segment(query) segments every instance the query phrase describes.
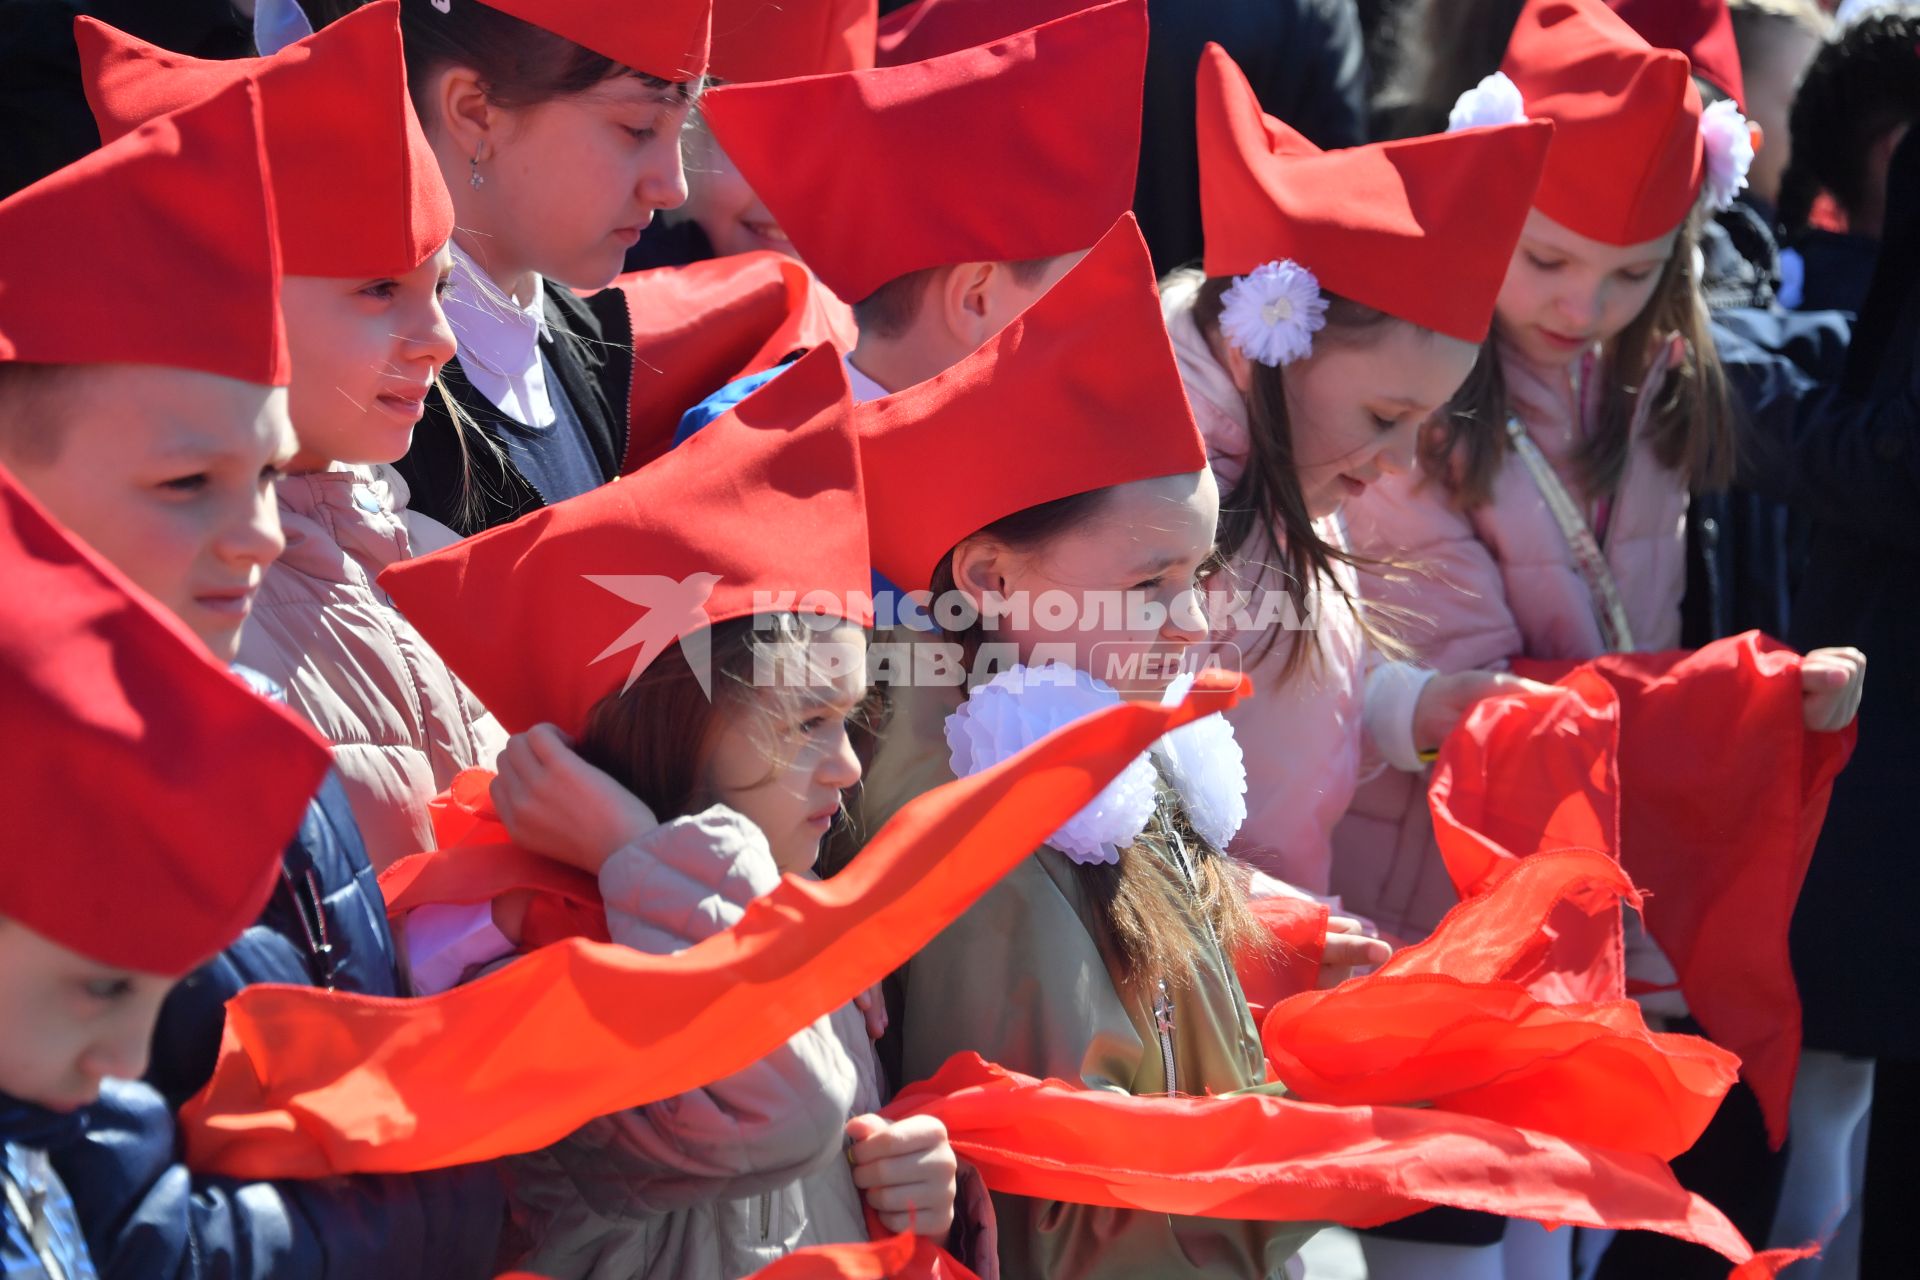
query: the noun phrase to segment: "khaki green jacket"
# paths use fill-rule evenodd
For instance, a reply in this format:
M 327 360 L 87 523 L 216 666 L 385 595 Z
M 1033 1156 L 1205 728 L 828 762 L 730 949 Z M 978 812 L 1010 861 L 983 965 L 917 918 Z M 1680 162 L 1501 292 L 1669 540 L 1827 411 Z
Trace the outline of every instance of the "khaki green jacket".
M 1116 966 L 1097 940 L 1093 910 L 1070 860 L 1043 846 L 920 952 L 897 978 L 903 1079 L 924 1079 L 956 1052 L 971 1050 L 1011 1070 L 1135 1094 L 1223 1094 L 1264 1084 L 1264 1058 L 1238 980 L 1204 920 L 1192 920 L 1200 960 L 1194 984 L 1149 997 L 1124 998 L 1116 987 Z M 1192 1218 L 996 1195 L 1003 1275 L 1009 1280 L 1095 1280 L 1260 1277 L 1275 1275 L 1316 1227 Z M 893 710 L 862 790 L 863 829 L 871 832 L 915 795 L 952 778 L 941 726 L 963 690 L 895 689 Z

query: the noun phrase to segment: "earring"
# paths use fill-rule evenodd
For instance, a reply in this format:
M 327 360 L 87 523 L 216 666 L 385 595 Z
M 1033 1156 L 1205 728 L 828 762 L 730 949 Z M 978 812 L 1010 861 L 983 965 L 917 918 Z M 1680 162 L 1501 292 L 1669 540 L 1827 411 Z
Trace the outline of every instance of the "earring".
M 481 151 L 477 148 L 470 163 L 470 184 L 475 190 L 484 186 L 486 179 L 477 169 L 481 159 Z

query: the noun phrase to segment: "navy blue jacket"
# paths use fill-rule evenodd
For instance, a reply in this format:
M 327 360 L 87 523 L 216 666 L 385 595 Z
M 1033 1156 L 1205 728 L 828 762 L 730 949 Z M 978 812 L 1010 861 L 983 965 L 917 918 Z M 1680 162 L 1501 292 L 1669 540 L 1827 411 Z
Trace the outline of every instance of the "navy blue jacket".
M 282 883 L 259 920 L 229 948 L 180 984 L 162 1007 L 148 1078 L 142 1083 L 110 1083 L 90 1113 L 86 1137 L 55 1152 L 55 1166 L 71 1192 L 95 1262 L 106 1280 L 167 1280 L 206 1277 L 224 1280 L 383 1280 L 388 1277 L 476 1280 L 491 1277 L 505 1212 L 503 1190 L 494 1172 L 484 1165 L 411 1176 L 359 1176 L 310 1182 L 250 1182 L 194 1176 L 181 1164 L 174 1111 L 209 1079 L 221 1038 L 225 1001 L 247 984 L 267 982 L 330 986 L 338 990 L 385 996 L 401 994 L 394 949 L 376 882 L 338 779 L 330 774 L 285 856 Z

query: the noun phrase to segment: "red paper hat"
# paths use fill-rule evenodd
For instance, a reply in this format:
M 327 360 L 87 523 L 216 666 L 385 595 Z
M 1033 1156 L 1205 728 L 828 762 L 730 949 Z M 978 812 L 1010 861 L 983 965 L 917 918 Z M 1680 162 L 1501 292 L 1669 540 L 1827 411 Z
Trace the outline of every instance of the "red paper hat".
M 910 65 L 713 90 L 702 104 L 718 141 L 819 278 L 850 304 L 911 271 L 972 261 L 1017 261 L 1085 250 L 1131 204 L 1138 158 L 1146 37 L 1144 0 L 1116 0 L 992 43 Z
M 14 846 L 0 862 L 0 916 L 109 966 L 165 976 L 184 974 L 225 946 L 258 916 L 278 878 L 281 855 L 331 762 L 326 746 L 289 712 L 265 701 L 208 656 L 193 635 L 66 532 L 0 470 L 0 804 L 14 833 Z
M 856 406 L 874 567 L 902 590 L 925 590 L 937 565 L 959 542 L 1002 517 L 1062 497 L 1148 478 L 1201 471 L 1208 465 L 1162 318 L 1151 259 L 1131 213 L 1121 218 L 1074 270 L 987 344 L 953 368 L 903 392 Z
M 713 0 L 569 0 L 488 0 L 485 6 L 509 15 L 605 56 L 625 67 L 672 83 L 698 80 L 707 71 Z M 433 7 L 452 21 L 459 20 L 459 6 L 479 4 L 479 0 L 437 0 Z
M 1250 84 L 1220 45 L 1207 45 L 1198 72 L 1198 140 L 1206 274 L 1238 277 L 1269 261 L 1291 259 L 1313 272 L 1323 289 L 1447 335 L 1477 343 L 1484 339 L 1511 256 L 1537 188 L 1554 126 L 1537 121 L 1323 152 L 1287 124 L 1263 114 Z
M 1743 74 L 1727 0 L 1607 0 L 1610 7 L 1652 46 L 1679 51 L 1689 57 L 1693 71 L 1733 99 L 1745 111 Z
M 1660 238 L 1679 224 L 1693 208 L 1705 174 L 1700 128 L 1702 104 L 1685 55 L 1653 48 L 1599 0 L 1528 0 L 1512 37 L 1501 69 L 1518 87 L 1528 116 L 1552 120 L 1557 125 L 1535 206 L 1555 221 L 1584 236 L 1614 245 L 1633 245 Z
M 380 584 L 435 649 L 511 732 L 547 720 L 576 733 L 598 700 L 625 687 L 669 644 L 719 622 L 778 609 L 769 599 L 813 595 L 822 612 L 869 625 L 870 572 L 858 460 L 849 415 L 850 395 L 839 355 L 820 347 L 686 443 L 628 476 L 427 556 L 397 564 L 380 575 Z
M 178 55 L 87 17 L 78 18 L 75 29 L 87 94 L 103 138 L 109 142 L 154 117 L 203 99 L 243 78 L 253 77 L 260 89 L 285 268 L 289 274 L 326 277 L 378 277 L 410 271 L 447 242 L 455 225 L 452 201 L 408 98 L 396 0 L 382 0 L 360 9 L 270 57 L 213 61 Z
M 879 23 L 876 42 L 878 65 L 891 66 L 923 60 L 986 43 L 1085 9 L 1093 0 L 920 0 L 886 15 Z
M 61 364 L 133 363 L 198 370 L 260 385 L 287 386 L 290 366 L 279 302 L 281 266 L 256 87 L 248 82 L 143 127 L 0 202 L 0 360 Z
M 749 83 L 871 68 L 874 64 L 878 0 L 714 0 L 710 75 L 732 83 Z

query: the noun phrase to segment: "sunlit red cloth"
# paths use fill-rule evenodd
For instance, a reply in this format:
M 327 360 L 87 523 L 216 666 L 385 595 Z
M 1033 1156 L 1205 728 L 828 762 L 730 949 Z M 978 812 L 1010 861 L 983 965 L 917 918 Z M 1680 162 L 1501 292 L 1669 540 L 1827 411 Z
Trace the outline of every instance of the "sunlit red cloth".
M 1325 1221 L 1374 1226 L 1438 1204 L 1552 1222 L 1656 1231 L 1710 1247 L 1741 1266 L 1736 1277 L 1770 1276 L 1801 1253 L 1787 1250 L 1758 1255 L 1717 1208 L 1681 1187 L 1664 1164 L 1651 1156 L 1624 1154 L 1457 1113 L 1406 1107 L 1331 1107 L 1256 1093 L 1205 1099 L 1131 1095 L 1024 1077 L 965 1054 L 951 1058 L 932 1079 L 905 1087 L 885 1114 L 893 1118 L 925 1113 L 943 1120 L 955 1150 L 997 1191 L 1040 1199 L 1152 1212 L 1246 1220 Z
M 541 1149 L 596 1117 L 686 1092 L 739 1071 L 894 970 L 1104 788 L 1114 775 L 1170 729 L 1231 705 L 1248 686 L 1242 677 L 1210 672 L 1180 707 L 1122 704 L 1070 725 L 993 768 L 928 792 L 897 814 L 844 873 L 825 883 L 788 877 L 732 929 L 671 957 L 576 939 L 543 948 L 467 986 L 423 999 L 393 1000 L 273 985 L 247 987 L 229 1003 L 220 1056 L 210 1083 L 180 1113 L 189 1164 L 205 1172 L 264 1179 L 416 1171 Z
M 610 287 L 625 296 L 634 358 L 629 405 L 630 436 L 622 473 L 630 472 L 668 451 L 682 414 L 730 381 L 771 368 L 796 352 L 829 343 L 844 355 L 858 338 L 850 308 L 821 284 L 800 261 L 768 250 L 623 275 Z
M 1577 666 L 1518 663 L 1518 674 L 1559 681 L 1563 694 L 1502 696 L 1479 705 L 1444 746 L 1435 782 L 1434 811 L 1443 855 L 1463 895 L 1486 883 L 1507 856 L 1584 842 L 1583 832 L 1605 848 L 1604 764 L 1608 743 L 1617 741 L 1618 857 L 1646 898 L 1644 916 L 1650 933 L 1673 963 L 1689 1007 L 1714 1041 L 1735 1053 L 1762 1106 L 1774 1144 L 1782 1141 L 1800 1042 L 1800 1009 L 1788 953 L 1788 927 L 1837 774 L 1849 757 L 1856 732 L 1814 733 L 1804 729 L 1798 655 L 1755 632 L 1686 652 L 1611 655 Z M 1488 839 L 1449 838 L 1442 809 Z
M 1314 900 L 1284 896 L 1254 900 L 1250 905 L 1255 917 L 1271 936 L 1271 947 L 1260 953 L 1244 953 L 1236 958 L 1236 973 L 1256 1025 L 1260 1025 L 1269 1009 L 1291 996 L 1314 989 L 1326 947 L 1329 907 Z
M 1736 1078 L 1738 1059 L 1699 1037 L 1651 1033 L 1634 1002 L 1549 1004 L 1505 976 L 1533 967 L 1541 931 L 1567 897 L 1630 894 L 1632 888 L 1614 860 L 1599 852 L 1538 853 L 1522 861 L 1485 894 L 1456 908 L 1428 940 L 1399 952 L 1371 975 L 1284 1001 L 1265 1018 L 1261 1036 L 1272 1070 L 1295 1098 L 1334 1104 L 1418 1104 L 1502 1122 L 1619 1152 L 1671 1159 L 1693 1146 Z

